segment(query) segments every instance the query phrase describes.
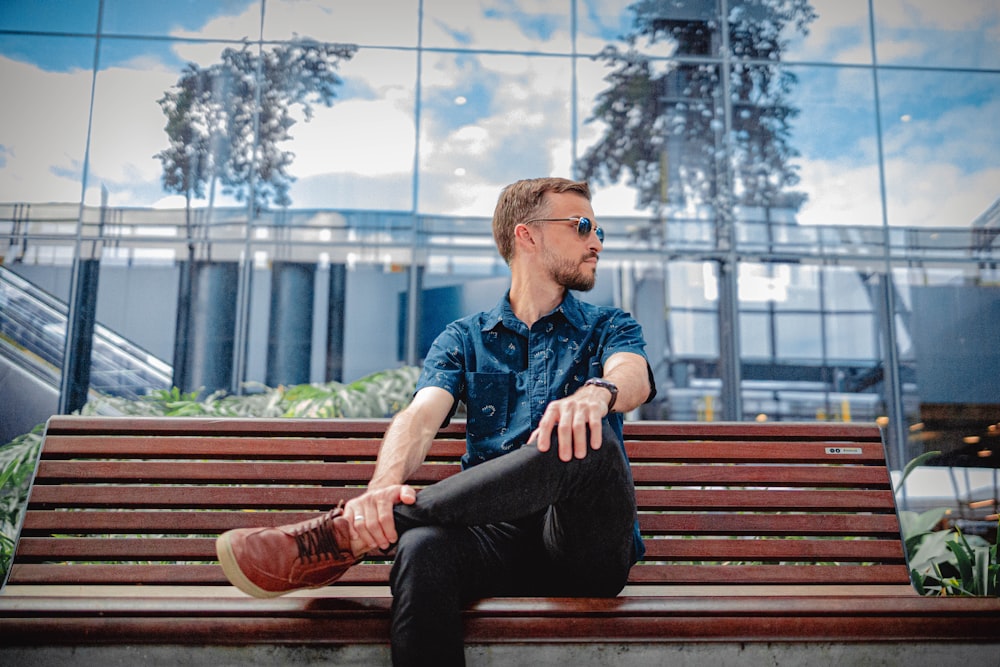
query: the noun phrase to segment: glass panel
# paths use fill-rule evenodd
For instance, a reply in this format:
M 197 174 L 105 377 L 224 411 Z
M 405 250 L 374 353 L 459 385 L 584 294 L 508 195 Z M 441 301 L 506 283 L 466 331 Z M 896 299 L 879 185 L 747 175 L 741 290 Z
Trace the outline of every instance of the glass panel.
M 1000 197 L 996 156 L 1000 153 L 1000 133 L 995 131 L 996 118 L 1000 117 L 1000 74 L 955 73 L 893 70 L 880 73 L 886 169 L 887 208 L 889 224 L 895 226 L 952 228 L 931 231 L 906 238 L 910 249 L 926 252 L 946 252 L 968 257 L 977 237 L 960 229 L 987 224 L 984 214 Z
M 619 40 L 634 28 L 635 13 L 629 9 L 636 0 L 602 0 L 598 2 L 589 2 L 585 0 L 571 0 L 576 3 L 577 23 L 577 49 L 579 53 L 590 54 L 597 54 L 608 44 Z
M 98 13 L 99 0 L 49 0 L 45 2 L 19 2 L 10 0 L 0 3 L 0 30 L 31 31 L 45 32 L 50 31 L 68 32 L 93 34 L 96 30 Z
M 750 225 L 765 225 L 771 228 L 766 237 L 777 250 L 784 246 L 810 252 L 824 251 L 842 254 L 868 253 L 870 240 L 842 228 L 846 226 L 878 226 L 882 225 L 881 202 L 876 156 L 877 144 L 873 91 L 870 71 L 849 68 L 789 67 L 780 72 L 789 87 L 785 93 L 775 93 L 775 99 L 784 102 L 782 113 L 790 116 L 776 120 L 787 124 L 788 134 L 774 133 L 775 108 L 735 110 L 736 147 L 746 153 L 741 162 L 752 168 L 767 167 L 764 172 L 772 175 L 764 194 L 773 193 L 775 209 L 748 209 Z M 805 235 L 793 225 L 776 224 L 775 217 L 783 210 L 792 210 L 799 226 L 834 226 L 828 235 Z M 759 154 L 770 155 L 764 162 L 755 158 Z M 745 129 L 741 128 L 743 115 L 747 116 Z
M 491 215 L 502 187 L 516 180 L 530 176 L 570 174 L 570 101 L 571 64 L 568 58 L 534 58 L 513 56 L 434 54 L 424 55 L 420 161 L 421 176 L 419 208 L 421 212 L 480 216 Z
M 290 129 L 290 138 L 282 148 L 294 154 L 294 160 L 287 169 L 293 178 L 289 192 L 293 207 L 319 209 L 355 209 L 393 211 L 412 210 L 415 137 L 414 105 L 417 55 L 413 52 L 361 49 L 352 58 L 341 63 L 337 72 L 343 81 L 329 107 L 313 103 L 313 117 L 307 121 L 298 110 L 292 115 L 298 122 Z
M 963 0 L 959 2 L 942 2 L 938 0 L 876 0 L 874 7 L 879 63 L 886 64 L 917 66 L 934 66 L 994 69 L 1000 67 L 1000 52 L 997 48 L 997 37 L 1000 30 L 1000 6 L 993 0 Z
M 997 466 L 997 424 L 1000 420 L 1000 399 L 996 379 L 1000 374 L 1000 348 L 996 344 L 1000 321 L 1000 290 L 995 269 L 970 265 L 963 269 L 927 267 L 896 271 L 895 278 L 900 290 L 909 294 L 908 303 L 898 303 L 899 322 L 912 340 L 912 361 L 909 354 L 903 358 L 904 395 L 911 456 L 930 450 L 938 450 L 944 453 L 937 463 L 961 466 Z M 992 450 L 992 455 L 980 454 L 981 450 Z
M 683 311 L 672 311 L 671 316 L 672 348 L 677 355 L 698 358 L 714 358 L 718 356 L 718 338 L 717 315 L 711 312 Z
M 512 51 L 543 51 L 568 53 L 571 47 L 570 32 L 570 2 L 563 0 L 545 0 L 522 4 L 495 0 L 482 0 L 478 2 L 455 2 L 451 0 L 424 0 L 423 42 L 425 47 L 434 47 Z
M 668 299 L 670 308 L 715 308 L 718 297 L 718 287 L 712 264 L 705 262 L 671 262 L 668 266 Z
M 232 39 L 237 40 L 256 39 L 260 33 L 261 0 L 172 0 L 168 3 L 160 0 L 104 0 L 103 32 L 107 34 L 165 36 L 188 39 Z
M 770 329 L 770 318 L 767 314 L 759 313 L 741 313 L 740 318 L 740 355 L 744 358 L 748 357 L 770 359 L 772 355 Z
M 763 264 L 741 263 L 739 271 L 739 295 L 741 306 L 749 308 L 773 307 L 779 310 L 819 310 L 819 292 L 817 267 L 785 264 Z
M 221 84 L 212 65 L 187 67 L 182 70 L 148 67 L 155 56 L 145 50 L 159 45 L 143 40 L 109 40 L 102 44 L 102 63 L 132 63 L 128 65 L 106 65 L 98 73 L 95 94 L 90 167 L 86 198 L 88 206 L 102 205 L 102 190 L 107 193 L 106 204 L 117 207 L 134 206 L 184 209 L 187 195 L 194 207 L 238 205 L 236 199 L 225 193 L 221 182 L 223 154 L 221 124 L 227 116 L 222 109 L 237 105 L 236 98 L 219 99 L 220 93 L 208 93 L 210 89 L 218 90 Z M 185 93 L 198 94 L 205 101 L 185 106 Z M 202 45 L 221 55 L 226 45 Z M 165 187 L 165 178 L 171 179 L 172 184 Z M 209 104 L 218 104 L 212 113 Z M 169 122 L 173 130 L 166 131 Z
M 824 267 L 822 276 L 824 291 L 824 300 L 825 308 L 830 311 L 871 311 L 873 307 L 872 298 L 866 286 L 864 273 L 850 267 Z
M 871 64 L 871 51 L 868 6 L 868 0 L 812 0 L 808 2 L 780 3 L 770 0 L 763 5 L 770 6 L 767 13 L 778 18 L 766 28 L 777 28 L 777 42 L 781 61 L 801 61 L 864 64 Z M 758 1 L 730 0 L 731 16 L 747 7 L 763 4 Z M 773 44 L 768 38 L 765 43 Z
M 610 87 L 605 77 L 609 76 L 613 70 L 612 65 L 601 60 L 587 58 L 576 61 L 576 68 L 578 117 L 576 146 L 572 147 L 577 157 L 581 156 L 607 133 L 609 124 L 594 117 L 597 96 Z M 635 187 L 626 176 L 614 182 L 607 178 L 599 177 L 594 173 L 589 176 L 595 199 L 594 205 L 602 216 L 620 216 L 643 215 L 640 227 L 650 228 L 648 215 L 643 213 L 639 203 L 639 196 Z
M 673 2 L 658 2 L 640 1 L 628 6 L 631 23 L 629 31 L 625 36 L 627 41 L 642 53 L 655 57 L 717 56 L 721 53 L 722 39 L 720 32 L 719 8 L 717 0 L 682 0 Z
M 790 361 L 805 360 L 821 360 L 823 356 L 822 335 L 822 320 L 819 314 L 779 314 L 775 316 L 776 358 Z
M 876 355 L 874 319 L 873 315 L 847 314 L 833 314 L 826 317 L 827 354 L 830 359 L 865 361 L 875 359 Z
M 317 40 L 373 46 L 417 46 L 419 0 L 366 0 L 362 2 L 332 2 L 328 0 L 268 0 L 265 13 L 264 40 L 287 40 L 299 37 Z
M 0 70 L 2 74 L 5 103 L 0 106 L 0 202 L 71 202 L 79 205 L 87 135 L 94 39 L 49 37 L 0 37 Z M 40 122 L 40 114 L 58 120 Z M 74 221 L 78 214 L 70 213 Z
M 613 209 L 627 215 L 629 209 L 651 211 L 653 221 L 669 219 L 666 229 L 652 229 L 653 234 L 684 245 L 701 233 L 687 227 L 693 223 L 714 219 L 719 202 L 728 200 L 718 197 L 719 175 L 717 160 L 724 152 L 721 91 L 718 78 L 718 68 L 712 65 L 663 61 L 652 69 L 652 77 L 632 56 L 608 52 L 600 59 L 601 69 L 581 65 L 581 115 L 588 120 L 581 130 L 578 172 L 584 177 L 601 184 L 616 184 Z M 595 85 L 596 76 L 601 76 L 601 86 Z

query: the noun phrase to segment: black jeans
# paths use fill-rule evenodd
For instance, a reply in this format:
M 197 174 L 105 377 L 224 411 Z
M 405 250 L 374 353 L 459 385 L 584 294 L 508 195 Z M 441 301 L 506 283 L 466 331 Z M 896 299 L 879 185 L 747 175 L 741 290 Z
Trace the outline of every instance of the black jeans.
M 392 655 L 394 665 L 463 665 L 464 661 L 461 609 L 471 601 L 485 597 L 509 595 L 616 596 L 624 586 L 634 558 L 635 495 L 630 469 L 615 434 L 605 422 L 602 448 L 589 451 L 585 458 L 564 462 L 558 459 L 555 438 L 549 451 L 541 454 L 533 444 L 464 471 L 419 491 L 415 505 L 397 505 L 393 513 L 400 536 L 390 579 L 393 596 L 392 623 Z

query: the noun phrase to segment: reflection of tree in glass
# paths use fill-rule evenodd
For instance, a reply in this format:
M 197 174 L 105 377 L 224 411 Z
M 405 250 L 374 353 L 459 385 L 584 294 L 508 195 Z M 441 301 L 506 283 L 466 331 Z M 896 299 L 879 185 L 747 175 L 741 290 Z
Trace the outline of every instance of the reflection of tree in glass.
M 635 16 L 633 31 L 624 37 L 628 48 L 610 45 L 597 57 L 613 70 L 605 79 L 610 85 L 598 97 L 592 118 L 605 124 L 604 135 L 580 160 L 581 177 L 616 183 L 625 172 L 637 190 L 637 204 L 660 216 L 668 204 L 688 212 L 707 205 L 723 215 L 733 205 L 798 207 L 805 195 L 785 190 L 799 183 L 796 167 L 788 162 L 799 153 L 789 145 L 790 123 L 799 112 L 787 104 L 786 97 L 797 80 L 794 74 L 778 66 L 782 49 L 788 44 L 782 36 L 790 24 L 803 35 L 816 14 L 807 0 L 747 0 L 729 3 L 728 34 L 722 36 L 713 1 L 640 0 L 629 7 Z M 718 55 L 727 47 L 733 58 L 729 81 L 722 81 L 718 64 L 697 60 Z M 726 96 L 732 106 L 727 141 Z
M 257 54 L 245 46 L 241 49 L 225 49 L 220 62 L 205 68 L 189 63 L 175 86 L 158 101 L 167 119 L 166 131 L 170 146 L 156 155 L 163 165 L 163 186 L 166 191 L 185 195 L 188 210 L 193 198 L 204 198 L 207 185 L 211 207 L 217 185 L 240 201 L 253 200 L 255 210 L 265 209 L 270 203 L 283 207 L 290 204 L 288 191 L 293 178 L 287 170 L 295 154 L 280 148 L 278 144 L 290 138 L 289 129 L 296 123 L 290 108 L 297 104 L 308 121 L 312 115 L 312 105 L 318 102 L 331 107 L 341 80 L 335 72 L 341 61 L 353 57 L 357 46 L 297 41 Z

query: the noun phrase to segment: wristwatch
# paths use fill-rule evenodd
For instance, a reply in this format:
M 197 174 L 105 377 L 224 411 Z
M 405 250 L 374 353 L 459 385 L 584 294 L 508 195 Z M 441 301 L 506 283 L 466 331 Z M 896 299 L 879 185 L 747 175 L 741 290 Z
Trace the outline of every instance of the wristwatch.
M 617 399 L 618 389 L 616 385 L 606 380 L 598 378 L 591 378 L 585 381 L 584 386 L 597 386 L 608 390 L 611 394 L 611 398 L 608 405 L 608 415 L 612 412 L 614 406 Z

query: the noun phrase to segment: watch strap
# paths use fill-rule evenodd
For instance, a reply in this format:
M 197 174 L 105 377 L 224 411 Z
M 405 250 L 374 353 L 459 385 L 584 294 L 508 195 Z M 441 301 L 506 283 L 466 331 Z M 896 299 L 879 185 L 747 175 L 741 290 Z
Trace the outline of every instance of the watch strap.
M 611 398 L 608 405 L 608 415 L 612 412 L 617 399 L 618 389 L 615 384 L 606 380 L 599 378 L 591 378 L 585 381 L 584 386 L 597 386 L 608 390 L 611 394 Z

